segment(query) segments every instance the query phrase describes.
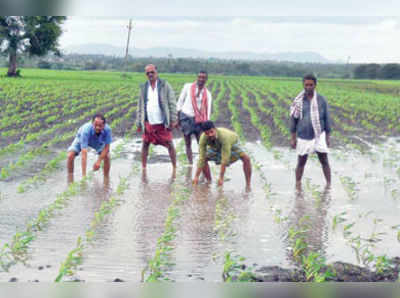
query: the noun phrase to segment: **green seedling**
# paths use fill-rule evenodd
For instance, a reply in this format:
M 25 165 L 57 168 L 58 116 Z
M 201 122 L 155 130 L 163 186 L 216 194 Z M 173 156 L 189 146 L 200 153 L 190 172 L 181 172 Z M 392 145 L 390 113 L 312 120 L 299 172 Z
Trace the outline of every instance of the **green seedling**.
M 187 199 L 187 190 L 183 191 L 175 185 L 175 189 L 173 192 L 175 198 L 169 207 L 167 212 L 167 216 L 165 224 L 165 228 L 163 233 L 157 241 L 157 245 L 154 257 L 150 260 L 146 268 L 142 272 L 142 281 L 151 282 L 159 281 L 164 280 L 169 280 L 165 273 L 165 269 L 173 265 L 170 261 L 170 254 L 174 247 L 172 242 L 176 237 L 176 230 L 175 226 L 176 222 L 180 215 L 180 206 L 183 201 Z
M 346 218 L 343 216 L 347 215 L 347 212 L 345 211 L 343 212 L 341 212 L 341 213 L 334 216 L 332 222 L 332 230 L 335 231 L 338 224 L 340 224 L 346 221 Z
M 330 269 L 325 263 L 325 259 L 320 254 L 315 252 L 311 252 L 306 256 L 302 256 L 302 267 L 305 273 L 306 281 L 313 282 L 318 282 L 316 283 L 325 282 L 329 278 L 333 277 L 334 273 Z
M 282 214 L 282 210 L 278 209 L 277 208 L 274 212 L 274 210 L 275 209 L 271 208 L 273 210 L 273 214 L 274 222 L 278 224 L 280 224 L 286 222 L 289 218 L 287 216 L 283 216 Z
M 70 276 L 74 275 L 78 266 L 82 264 L 83 258 L 83 250 L 87 247 L 89 243 L 93 241 L 97 229 L 105 220 L 106 216 L 110 214 L 115 208 L 120 205 L 121 201 L 120 197 L 129 187 L 127 183 L 128 179 L 132 176 L 134 172 L 132 171 L 127 178 L 121 178 L 117 188 L 116 194 L 110 197 L 109 200 L 103 202 L 97 211 L 95 212 L 94 217 L 85 233 L 85 237 L 78 236 L 76 247 L 69 252 L 65 260 L 61 265 L 57 277 L 55 278 L 55 282 L 61 282 L 65 276 Z
M 381 256 L 376 257 L 375 264 L 376 272 L 379 274 L 381 274 L 391 268 L 392 264 L 391 260 L 385 255 Z
M 224 258 L 224 266 L 222 276 L 224 282 L 252 282 L 256 280 L 255 274 L 252 272 L 253 268 L 252 267 L 248 267 L 244 264 L 245 258 L 239 255 L 235 255 L 231 252 L 226 252 Z
M 385 258 L 381 256 L 377 256 L 373 254 L 372 249 L 376 247 L 376 244 L 382 241 L 381 237 L 387 234 L 384 232 L 376 232 L 377 227 L 383 223 L 382 219 L 374 218 L 373 221 L 374 227 L 371 234 L 366 238 L 359 235 L 354 235 L 352 229 L 356 223 L 354 222 L 344 225 L 343 229 L 343 233 L 344 237 L 347 241 L 348 245 L 352 248 L 356 256 L 357 262 L 365 266 L 369 267 L 371 264 L 379 262 L 378 266 L 384 266 L 385 262 Z M 365 218 L 371 214 L 371 212 L 367 212 L 366 214 L 360 214 L 358 218 Z
M 176 225 L 181 213 L 181 207 L 185 200 L 189 198 L 191 194 L 191 190 L 186 187 L 175 182 L 172 189 L 171 197 L 174 198 L 167 211 L 167 215 L 165 223 L 164 231 L 160 237 L 158 238 L 155 253 L 152 259 L 150 259 L 146 267 L 142 271 L 142 282 L 149 282 L 168 281 L 170 280 L 166 273 L 166 270 L 174 265 L 171 261 L 171 254 L 174 248 L 173 240 L 175 240 L 177 232 Z M 177 152 L 178 154 L 183 151 L 183 141 L 176 147 L 178 148 Z M 182 172 L 182 177 L 184 176 L 184 172 Z
M 400 242 L 400 225 L 398 225 L 390 227 L 397 232 L 397 236 L 395 237 L 397 237 L 397 241 Z
M 357 186 L 358 186 L 359 183 L 355 182 L 351 177 L 347 176 L 340 176 L 339 178 L 350 200 L 354 200 L 358 198 L 358 194 L 359 190 Z

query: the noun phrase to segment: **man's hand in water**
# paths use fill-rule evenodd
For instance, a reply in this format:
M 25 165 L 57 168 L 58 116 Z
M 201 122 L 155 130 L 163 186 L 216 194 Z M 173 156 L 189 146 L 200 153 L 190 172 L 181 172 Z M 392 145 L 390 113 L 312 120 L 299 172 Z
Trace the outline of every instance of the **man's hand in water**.
M 101 163 L 102 162 L 97 161 L 99 162 L 96 162 L 93 166 L 93 171 L 98 171 L 100 169 Z

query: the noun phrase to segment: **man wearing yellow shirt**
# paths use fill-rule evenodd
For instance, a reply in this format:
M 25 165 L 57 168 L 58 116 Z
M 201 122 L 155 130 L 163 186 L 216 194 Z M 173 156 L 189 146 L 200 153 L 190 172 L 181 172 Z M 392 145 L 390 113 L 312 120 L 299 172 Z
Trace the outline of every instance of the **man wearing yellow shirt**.
M 214 161 L 217 165 L 221 164 L 220 174 L 218 182 L 218 186 L 223 186 L 225 171 L 226 167 L 237 161 L 239 159 L 241 159 L 243 163 L 243 169 L 246 181 L 246 188 L 250 190 L 251 174 L 251 162 L 249 156 L 243 151 L 239 145 L 239 136 L 234 132 L 225 128 L 216 128 L 212 121 L 206 121 L 200 124 L 203 132 L 200 138 L 199 145 L 199 154 L 200 156 L 198 161 L 197 168 L 193 182 L 194 186 L 198 184 L 200 173 L 204 171 L 207 180 L 211 183 L 211 176 L 208 161 Z

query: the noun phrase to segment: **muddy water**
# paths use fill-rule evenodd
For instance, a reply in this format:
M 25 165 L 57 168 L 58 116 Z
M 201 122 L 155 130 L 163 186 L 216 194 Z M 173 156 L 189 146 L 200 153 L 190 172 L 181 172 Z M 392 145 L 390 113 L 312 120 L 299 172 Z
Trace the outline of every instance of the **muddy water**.
M 224 189 L 202 183 L 197 188 L 193 188 L 191 194 L 180 207 L 181 214 L 176 223 L 177 234 L 171 254 L 174 265 L 168 268 L 167 277 L 177 281 L 198 280 L 221 281 L 224 253 L 230 251 L 245 257 L 247 264 L 294 266 L 291 254 L 291 242 L 288 236 L 288 230 L 305 222 L 309 227 L 305 236 L 310 248 L 323 254 L 329 262 L 341 260 L 357 264 L 356 254 L 343 236 L 343 224 L 339 224 L 333 231 L 333 218 L 344 211 L 345 224 L 355 222 L 352 232 L 353 237 L 359 235 L 365 238 L 374 232 L 381 233 L 380 240 L 371 250 L 378 255 L 396 256 L 399 251 L 399 244 L 396 238 L 397 232 L 391 227 L 399 224 L 400 199 L 393 196 L 392 190 L 400 188 L 399 177 L 396 172 L 397 160 L 390 162 L 400 150 L 400 144 L 393 139 L 391 142 L 373 149 L 371 154 L 362 155 L 353 151 L 332 150 L 330 157 L 332 172 L 332 188 L 325 190 L 322 172 L 317 160 L 313 157 L 308 161 L 303 179 L 303 192 L 295 191 L 294 171 L 296 156 L 294 152 L 285 148 L 275 148 L 273 152 L 267 151 L 260 143 L 247 143 L 245 148 L 260 165 L 260 170 L 253 168 L 252 192 L 246 192 L 241 162 L 237 162 L 227 169 Z M 166 149 L 157 147 L 149 161 L 147 178 L 137 174 L 129 180 L 129 188 L 122 197 L 124 201 L 98 230 L 93 245 L 84 251 L 84 261 L 78 270 L 77 278 L 88 281 L 110 281 L 116 278 L 132 281 L 140 281 L 142 271 L 154 255 L 158 237 L 163 233 L 168 207 L 173 199 L 171 195 L 171 167 Z M 7 280 L 14 276 L 21 280 L 54 281 L 60 264 L 65 258 L 68 251 L 74 247 L 77 237 L 84 234 L 96 209 L 107 196 L 100 174 L 91 183 L 87 191 L 73 199 L 60 215 L 52 219 L 47 229 L 39 233 L 30 250 L 29 268 L 19 265 L 12 268 L 10 273 L 0 273 L 0 280 Z M 1 207 L 9 205 L 8 212 L 3 211 L 0 225 L 1 239 L 9 240 L 13 233 L 8 230 L 17 225 L 22 225 L 33 212 L 29 207 L 10 203 L 17 197 L 9 190 L 9 197 L 0 202 Z M 115 189 L 120 177 L 127 176 L 133 164 L 139 162 L 139 144 L 135 142 L 126 146 L 122 158 L 113 162 L 111 184 Z M 54 193 L 66 186 L 64 173 L 60 172 L 51 181 L 41 188 L 30 192 L 31 197 L 40 197 L 40 192 Z M 177 181 L 191 189 L 190 181 L 193 174 L 191 167 L 185 166 L 179 168 Z M 339 176 L 347 176 L 357 183 L 357 192 L 353 199 L 349 198 Z M 37 206 L 44 206 L 50 202 L 49 196 L 43 196 Z M 264 191 L 265 182 L 262 172 L 272 192 Z M 320 191 L 321 195 L 316 198 L 312 193 L 312 189 Z M 214 181 L 220 169 L 213 166 Z M 29 198 L 24 198 L 25 205 L 30 202 Z M 11 214 L 7 220 L 5 214 Z
M 17 276 L 21 280 L 29 281 L 38 280 L 53 281 L 57 273 L 60 265 L 70 250 L 76 245 L 77 237 L 84 234 L 96 211 L 104 200 L 108 199 L 113 190 L 119 184 L 119 176 L 126 176 L 131 169 L 131 163 L 127 163 L 126 160 L 117 159 L 112 162 L 114 167 L 119 170 L 116 175 L 112 175 L 110 181 L 104 181 L 101 173 L 96 173 L 85 189 L 68 201 L 67 206 L 58 212 L 55 217 L 51 218 L 48 225 L 44 230 L 37 233 L 36 239 L 32 242 L 28 253 L 29 257 L 26 266 L 19 264 L 11 268 L 9 273 L 0 272 L 0 280 L 5 281 L 9 280 L 11 276 Z M 49 205 L 56 199 L 56 195 L 63 192 L 67 188 L 68 182 L 65 168 L 49 179 L 46 183 L 23 194 L 16 193 L 16 185 L 10 184 L 5 188 L 7 194 L 6 199 L 0 202 L 1 210 L 6 216 L 0 215 L 1 244 L 9 243 L 15 233 L 24 231 L 27 223 L 37 217 L 39 210 Z M 81 179 L 79 157 L 76 161 L 75 180 Z M 88 166 L 92 165 L 96 158 L 95 154 L 88 154 Z
M 18 176 L 8 182 L 0 181 L 0 190 L 1 194 L 0 203 L 0 243 L 9 241 L 16 231 L 22 231 L 28 222 L 37 217 L 39 211 L 49 205 L 55 200 L 57 195 L 65 191 L 68 185 L 68 178 L 66 174 L 65 162 L 62 162 L 61 167 L 62 169 L 51 174 L 45 183 L 42 183 L 38 186 L 33 186 L 23 193 L 18 193 L 18 187 L 24 180 L 28 178 L 29 167 L 22 176 Z M 75 180 L 81 180 L 80 157 L 75 162 Z M 88 171 L 98 157 L 91 150 L 88 156 Z M 36 164 L 43 164 L 47 161 L 43 157 L 34 161 L 30 167 L 34 169 Z M 121 142 L 120 140 L 113 144 L 112 149 Z M 114 175 L 112 178 L 119 177 Z
M 23 181 L 21 177 L 18 177 L 9 182 L 0 181 L 0 190 L 1 194 L 0 203 L 0 243 L 8 241 L 17 230 L 23 229 L 27 222 L 37 216 L 40 209 L 50 204 L 55 198 L 55 194 L 63 192 L 66 188 L 67 176 L 62 172 L 57 172 L 49 178 L 47 183 L 38 189 L 36 187 L 31 190 L 24 193 L 18 193 L 17 190 L 18 185 Z

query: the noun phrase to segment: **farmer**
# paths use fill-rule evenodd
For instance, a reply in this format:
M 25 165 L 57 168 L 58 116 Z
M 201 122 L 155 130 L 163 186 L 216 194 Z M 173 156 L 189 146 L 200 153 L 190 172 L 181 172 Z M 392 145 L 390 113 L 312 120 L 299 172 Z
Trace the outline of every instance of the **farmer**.
M 142 132 L 142 166 L 143 174 L 146 170 L 147 160 L 150 144 L 161 145 L 167 148 L 169 153 L 173 168 L 173 173 L 176 173 L 176 153 L 172 139 L 172 129 L 177 127 L 176 101 L 174 91 L 167 81 L 159 79 L 156 66 L 150 64 L 145 67 L 145 72 L 149 80 L 140 86 L 140 93 L 138 103 L 136 124 L 138 132 Z
M 304 89 L 294 100 L 290 108 L 290 117 L 291 145 L 292 149 L 297 149 L 298 160 L 296 170 L 296 188 L 301 189 L 301 181 L 307 159 L 309 154 L 316 152 L 320 161 L 326 181 L 328 187 L 331 183 L 331 172 L 328 160 L 328 148 L 330 145 L 330 139 L 331 127 L 328 106 L 324 97 L 316 92 L 317 78 L 313 75 L 306 75 L 303 79 L 303 85 Z
M 89 147 L 95 149 L 98 155 L 98 158 L 96 162 L 93 166 L 93 171 L 99 170 L 102 161 L 104 161 L 103 171 L 105 179 L 109 179 L 110 163 L 110 157 L 109 153 L 112 140 L 111 129 L 106 123 L 105 117 L 101 114 L 97 114 L 93 116 L 92 121 L 85 124 L 80 127 L 72 144 L 68 149 L 67 168 L 68 168 L 69 180 L 73 180 L 74 164 L 75 158 L 82 152 L 81 164 L 82 170 L 82 176 L 86 177 L 87 161 L 87 153 Z
M 215 128 L 213 121 L 206 121 L 201 124 L 201 128 L 204 133 L 201 134 L 199 145 L 199 158 L 195 175 L 193 182 L 194 186 L 198 184 L 200 173 L 203 171 L 207 180 L 211 183 L 211 175 L 208 161 L 214 161 L 217 165 L 221 164 L 218 186 L 222 186 L 224 182 L 225 168 L 240 159 L 243 161 L 243 169 L 246 181 L 246 189 L 250 190 L 251 174 L 251 162 L 249 156 L 243 151 L 239 145 L 239 136 L 234 132 L 225 128 Z
M 186 147 L 186 152 L 189 164 L 193 164 L 193 155 L 191 147 L 191 136 L 195 135 L 198 144 L 201 132 L 201 123 L 210 119 L 212 100 L 211 94 L 205 85 L 208 78 L 208 74 L 205 70 L 198 73 L 197 81 L 185 84 L 181 92 L 177 105 L 179 124 L 183 133 Z

